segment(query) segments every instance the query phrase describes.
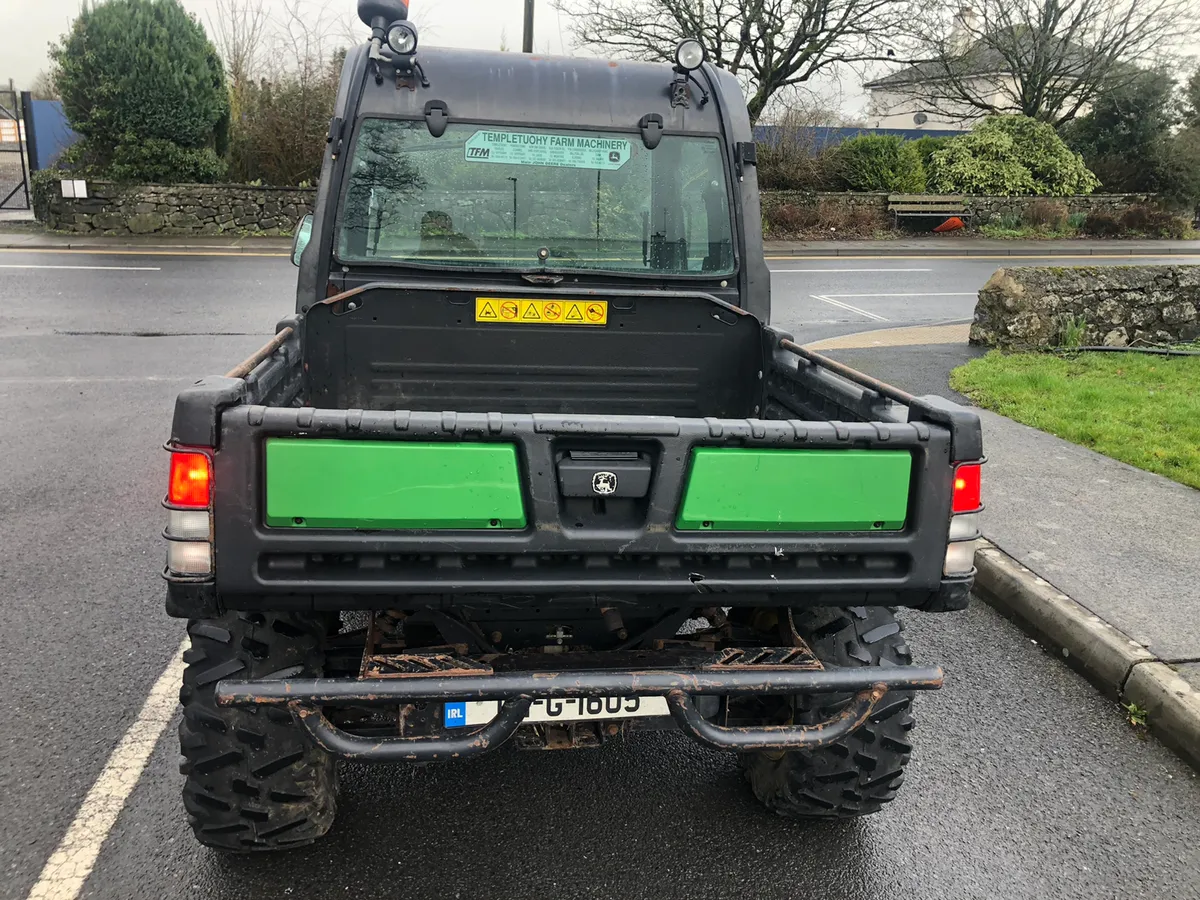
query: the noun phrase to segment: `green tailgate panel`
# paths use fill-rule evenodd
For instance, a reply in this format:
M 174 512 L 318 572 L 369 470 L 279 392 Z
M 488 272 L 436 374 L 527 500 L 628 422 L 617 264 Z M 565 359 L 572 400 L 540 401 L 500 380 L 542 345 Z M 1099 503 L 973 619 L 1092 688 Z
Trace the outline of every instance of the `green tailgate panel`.
M 676 526 L 682 530 L 830 531 L 901 530 L 907 515 L 912 459 L 908 451 L 844 450 L 799 450 L 702 448 L 695 450 Z
M 277 527 L 380 529 L 524 529 L 526 522 L 516 448 L 510 444 L 270 439 L 266 441 L 266 525 Z

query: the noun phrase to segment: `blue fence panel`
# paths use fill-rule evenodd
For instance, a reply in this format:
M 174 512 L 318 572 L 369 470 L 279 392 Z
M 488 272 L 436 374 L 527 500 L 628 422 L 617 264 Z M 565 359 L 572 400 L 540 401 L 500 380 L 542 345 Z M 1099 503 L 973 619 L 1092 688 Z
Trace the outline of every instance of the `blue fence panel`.
M 27 148 L 29 152 L 31 170 L 36 171 L 51 167 L 61 154 L 81 137 L 69 127 L 60 101 L 42 100 L 31 100 L 29 104 L 29 120 L 32 124 L 33 135 L 27 135 Z
M 914 140 L 923 137 L 953 137 L 966 133 L 969 129 L 910 129 L 820 126 L 807 126 L 791 129 L 773 125 L 757 125 L 754 130 L 755 141 L 767 144 L 776 144 L 789 133 L 794 135 L 802 145 L 811 147 L 814 152 L 819 152 L 829 147 L 835 146 L 848 139 L 862 135 L 896 135 L 909 140 Z

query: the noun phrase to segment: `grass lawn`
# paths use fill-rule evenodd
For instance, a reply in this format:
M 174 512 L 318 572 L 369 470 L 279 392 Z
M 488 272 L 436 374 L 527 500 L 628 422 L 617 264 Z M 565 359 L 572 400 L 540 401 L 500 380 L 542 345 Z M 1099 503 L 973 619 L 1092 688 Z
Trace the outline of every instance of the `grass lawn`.
M 1200 489 L 1200 357 L 1166 357 L 1132 353 L 1083 353 L 1074 357 L 1035 353 L 1007 354 L 994 351 L 951 372 L 950 387 L 969 396 L 977 405 L 1135 466 Z

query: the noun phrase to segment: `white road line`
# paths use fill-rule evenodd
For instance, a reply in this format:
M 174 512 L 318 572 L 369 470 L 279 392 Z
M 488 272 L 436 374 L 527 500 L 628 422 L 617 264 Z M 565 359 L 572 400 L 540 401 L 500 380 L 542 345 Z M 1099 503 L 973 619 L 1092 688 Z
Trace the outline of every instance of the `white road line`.
M 854 306 L 836 300 L 824 295 L 810 295 L 815 299 L 831 305 L 863 316 L 876 321 L 887 322 L 886 318 Z
M 89 792 L 67 832 L 46 863 L 38 880 L 27 895 L 27 900 L 75 900 L 79 895 L 96 862 L 104 842 L 140 778 L 159 739 L 175 712 L 184 665 L 182 655 L 189 642 L 185 640 L 154 685 L 135 721 L 123 737 Z
M 161 271 L 161 267 L 135 267 L 113 266 L 90 266 L 56 265 L 10 264 L 0 264 L 0 269 L 24 269 L 47 270 L 76 270 L 99 271 Z
M 189 380 L 185 377 L 151 376 L 0 376 L 0 385 L 7 384 L 21 385 L 28 384 L 78 384 L 101 383 L 179 382 L 185 382 Z
M 977 292 L 918 292 L 916 293 L 863 293 L 833 294 L 821 295 L 826 297 L 847 298 L 861 298 L 878 297 L 901 298 L 924 297 L 961 297 L 966 296 L 973 297 L 977 296 Z
M 811 274 L 834 273 L 929 273 L 934 270 L 927 268 L 821 268 L 819 269 L 769 269 L 774 273 L 807 273 Z

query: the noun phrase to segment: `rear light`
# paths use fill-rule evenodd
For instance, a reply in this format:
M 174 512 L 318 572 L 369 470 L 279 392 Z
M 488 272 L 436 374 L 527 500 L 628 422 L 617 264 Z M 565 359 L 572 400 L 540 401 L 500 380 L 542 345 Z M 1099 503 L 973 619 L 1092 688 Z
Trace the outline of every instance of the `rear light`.
M 212 466 L 210 451 L 168 448 L 171 452 L 167 495 L 163 503 L 168 512 L 168 523 L 163 535 L 168 541 L 166 566 L 168 576 L 198 577 L 212 575 L 212 528 L 211 524 Z
M 981 464 L 973 463 L 958 466 L 955 471 L 953 493 L 952 510 L 954 514 L 977 512 L 981 506 Z
M 981 463 L 958 464 L 953 475 L 951 514 L 949 526 L 948 545 L 944 561 L 943 573 L 947 576 L 969 575 L 974 569 L 974 558 L 976 541 L 980 536 L 981 484 Z
M 208 540 L 210 532 L 209 510 L 182 510 L 168 509 L 168 516 L 167 537 L 179 540 Z
M 168 543 L 167 562 L 167 567 L 170 572 L 177 575 L 192 576 L 209 575 L 212 570 L 211 547 L 208 542 L 172 541 Z
M 948 544 L 944 562 L 944 574 L 948 576 L 970 574 L 974 567 L 975 543 L 971 542 L 952 543 Z
M 980 536 L 980 513 L 953 515 L 950 522 L 949 538 L 950 542 L 959 541 L 974 540 Z
M 167 502 L 174 506 L 197 508 L 207 508 L 210 502 L 211 472 L 209 457 L 205 453 L 191 452 L 172 452 L 171 457 Z

